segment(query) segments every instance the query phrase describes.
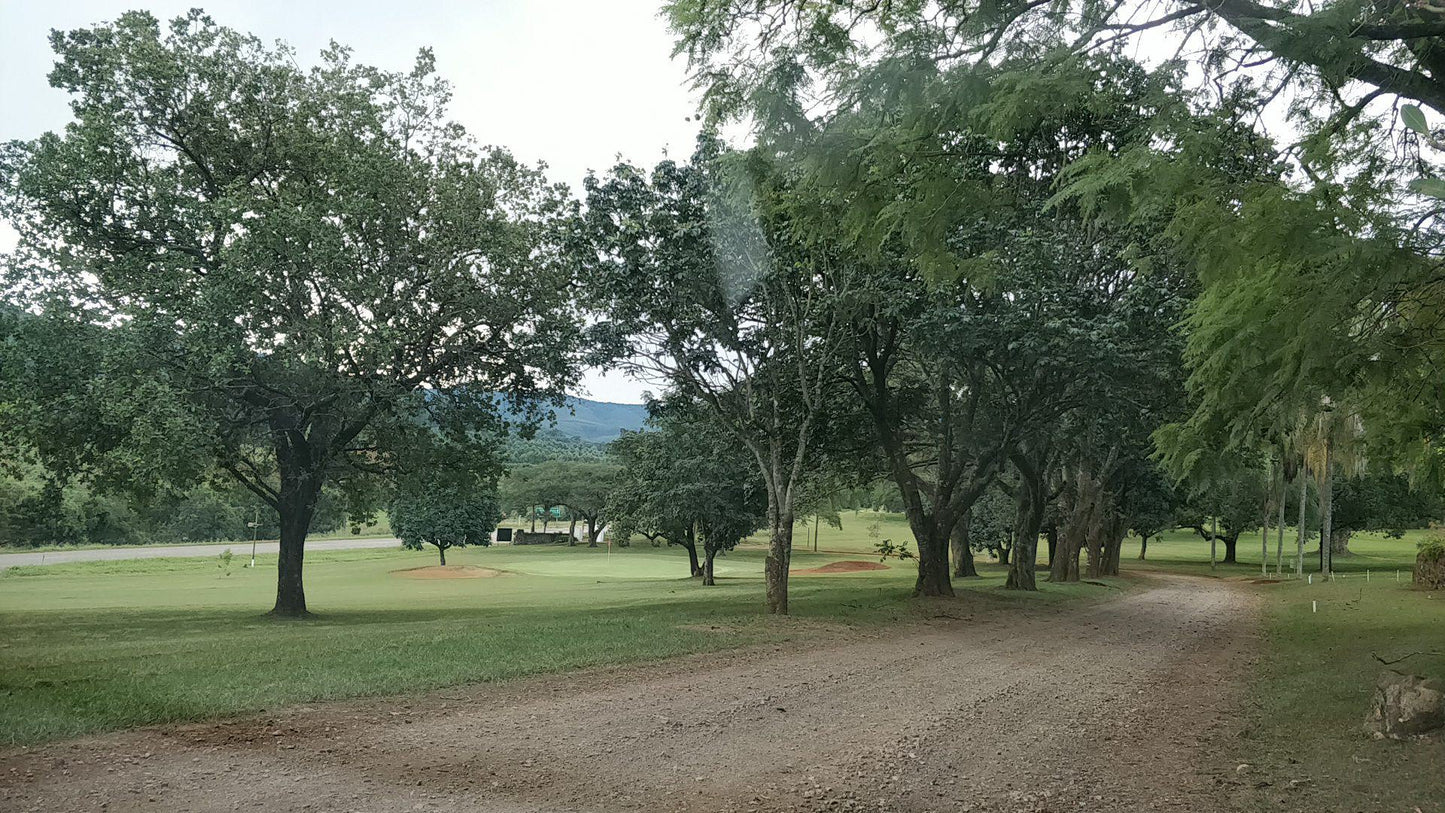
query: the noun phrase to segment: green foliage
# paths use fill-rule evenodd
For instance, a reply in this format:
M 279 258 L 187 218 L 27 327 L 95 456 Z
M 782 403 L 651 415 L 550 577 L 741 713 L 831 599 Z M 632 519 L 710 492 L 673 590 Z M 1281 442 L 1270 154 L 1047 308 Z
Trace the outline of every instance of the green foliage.
M 6 261 L 6 294 L 36 316 L 4 317 L 3 434 L 23 437 L 52 471 L 121 483 L 187 485 L 219 468 L 278 510 L 286 549 L 298 552 L 317 497 L 329 483 L 362 515 L 385 491 L 375 483 L 423 447 L 440 446 L 475 470 L 495 469 L 498 436 L 510 424 L 536 422 L 580 361 L 568 265 L 559 253 L 566 192 L 499 149 L 480 149 L 444 113 L 451 94 L 426 50 L 407 73 L 357 65 L 343 46 L 328 47 L 315 68 L 302 70 L 290 49 L 217 25 L 198 10 L 165 26 L 145 12 L 128 12 L 112 23 L 52 35 L 57 61 L 50 82 L 71 96 L 74 121 L 63 131 L 0 150 L 0 211 L 19 231 L 19 247 Z M 277 612 L 304 613 L 299 555 L 284 557 Z
M 445 565 L 445 550 L 473 545 L 490 546 L 492 533 L 501 517 L 495 487 L 472 479 L 443 474 L 431 476 L 417 475 L 409 477 L 398 487 L 388 510 L 392 530 L 407 549 L 421 550 L 428 544 L 437 548 Z
M 669 545 L 692 546 L 695 533 L 708 555 L 729 551 L 765 523 L 766 497 L 753 462 L 710 423 L 702 406 L 677 400 L 652 404 L 653 415 L 645 431 L 629 432 L 610 445 L 610 451 L 621 467 L 609 498 L 609 516 L 614 523 L 615 534 L 640 533 L 650 538 L 664 538 Z
M 1430 136 L 1431 132 L 1426 117 L 1417 105 L 1407 104 L 1401 107 L 1400 112 L 1401 121 L 1411 130 L 1420 135 Z
M 1418 555 L 1429 561 L 1440 561 L 1445 560 L 1445 536 L 1436 535 L 1421 541 L 1418 545 Z
M 606 446 L 563 433 L 555 429 L 541 428 L 530 439 L 511 435 L 506 442 L 506 460 L 513 465 L 528 465 L 553 461 L 599 461 L 606 457 Z
M 891 558 L 895 558 L 902 561 L 911 560 L 917 558 L 909 548 L 907 542 L 894 543 L 891 539 L 884 539 L 874 544 L 874 551 L 879 557 L 880 562 Z
M 1338 478 L 1334 485 L 1332 533 L 1344 536 L 1361 531 L 1380 531 L 1398 538 L 1405 530 L 1425 527 L 1441 518 L 1444 507 L 1437 492 L 1413 487 L 1406 476 L 1383 472 L 1367 472 L 1357 476 Z
M 500 493 L 501 505 L 508 511 L 530 515 L 534 508 L 549 509 L 558 506 L 565 506 L 572 515 L 586 521 L 589 544 L 596 544 L 598 533 L 607 521 L 608 500 L 619 468 L 615 463 L 605 460 L 581 461 L 552 460 L 516 468 L 502 481 Z
M 970 514 L 969 531 L 969 541 L 974 550 L 991 552 L 1001 559 L 1006 558 L 1015 540 L 1016 500 L 999 488 L 989 488 L 974 506 Z

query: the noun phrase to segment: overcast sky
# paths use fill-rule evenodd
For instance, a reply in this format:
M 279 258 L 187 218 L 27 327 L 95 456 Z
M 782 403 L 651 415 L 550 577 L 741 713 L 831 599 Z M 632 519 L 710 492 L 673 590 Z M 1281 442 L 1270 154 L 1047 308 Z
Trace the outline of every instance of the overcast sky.
M 620 156 L 648 165 L 666 153 L 689 155 L 696 132 L 694 96 L 685 88 L 685 65 L 670 58 L 672 42 L 658 14 L 660 0 L 493 0 L 228 0 L 164 2 L 89 0 L 0 0 L 0 140 L 28 139 L 63 126 L 69 117 L 67 98 L 45 81 L 53 61 L 46 36 L 51 29 L 70 29 L 113 18 L 128 9 L 143 8 L 166 20 L 199 5 L 221 24 L 292 44 L 303 60 L 312 59 L 331 39 L 352 47 L 357 61 L 391 69 L 409 69 L 419 48 L 430 46 L 435 51 L 439 73 L 454 84 L 452 115 L 483 143 L 505 146 L 526 161 L 546 160 L 552 177 L 578 187 L 587 169 L 604 170 Z M 592 373 L 579 383 L 575 393 L 601 400 L 639 403 L 644 386 L 621 378 Z M 0 223 L 0 251 L 13 246 L 14 233 Z

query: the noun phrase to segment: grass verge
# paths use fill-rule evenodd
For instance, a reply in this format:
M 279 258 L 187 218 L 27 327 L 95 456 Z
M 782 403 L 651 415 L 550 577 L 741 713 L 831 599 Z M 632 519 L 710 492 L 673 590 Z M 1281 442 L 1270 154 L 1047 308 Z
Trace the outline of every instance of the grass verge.
M 686 556 L 678 549 L 501 548 L 452 551 L 448 563 L 500 569 L 504 575 L 488 579 L 421 580 L 398 578 L 394 572 L 436 562 L 429 554 L 387 550 L 323 552 L 307 557 L 307 593 L 316 618 L 291 623 L 262 617 L 274 594 L 275 556 L 261 557 L 255 570 L 209 558 L 109 561 L 15 568 L 0 575 L 0 621 L 7 633 L 0 643 L 0 741 L 18 745 L 149 724 L 210 718 L 335 698 L 395 694 L 806 638 L 856 626 L 896 623 L 937 612 L 937 604 L 911 602 L 912 562 L 892 562 L 886 571 L 830 576 L 794 576 L 790 619 L 762 615 L 761 552 L 738 551 L 718 563 L 719 586 L 705 589 L 686 576 Z M 969 609 L 1102 599 L 1118 592 L 1089 585 L 1046 586 L 1038 595 L 1002 592 L 1003 569 L 985 567 L 986 577 L 958 585 Z M 845 557 L 799 553 L 794 565 L 801 570 Z
M 1311 585 L 1292 583 L 1265 587 L 1266 649 L 1255 684 L 1256 716 L 1240 741 L 1237 762 L 1255 767 L 1241 774 L 1240 809 L 1283 810 L 1396 811 L 1445 812 L 1445 744 L 1440 737 L 1408 742 L 1369 739 L 1361 728 L 1370 705 L 1376 676 L 1385 668 L 1371 654 L 1390 660 L 1415 652 L 1445 651 L 1445 595 L 1412 589 L 1391 579 L 1357 577 Z M 1445 678 L 1445 658 L 1437 654 L 1412 657 L 1392 668 Z

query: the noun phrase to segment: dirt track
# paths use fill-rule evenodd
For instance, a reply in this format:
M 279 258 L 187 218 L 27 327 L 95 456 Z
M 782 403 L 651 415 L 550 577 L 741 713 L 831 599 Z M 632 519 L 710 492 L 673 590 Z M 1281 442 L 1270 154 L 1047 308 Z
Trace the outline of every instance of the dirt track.
M 1229 810 L 1224 792 L 1235 780 L 1218 753 L 1235 734 L 1242 669 L 1256 646 L 1252 602 L 1242 588 L 1213 580 L 1158 577 L 1149 589 L 1077 611 L 1040 608 L 1022 615 L 970 614 L 967 602 L 940 604 L 939 613 L 959 616 L 881 633 L 848 635 L 814 647 L 683 659 L 645 669 L 618 669 L 445 691 L 427 697 L 356 701 L 292 710 L 268 717 L 124 733 L 0 755 L 0 810 L 106 810 L 533 811 L 971 810 L 978 811 Z

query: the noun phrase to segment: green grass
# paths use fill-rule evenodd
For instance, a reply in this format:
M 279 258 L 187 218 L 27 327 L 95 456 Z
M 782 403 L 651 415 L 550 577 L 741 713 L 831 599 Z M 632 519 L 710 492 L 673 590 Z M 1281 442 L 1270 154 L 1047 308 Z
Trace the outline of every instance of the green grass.
M 1357 577 L 1327 583 L 1288 583 L 1260 588 L 1265 598 L 1266 652 L 1254 685 L 1257 712 L 1234 757 L 1240 762 L 1261 766 L 1267 786 L 1249 791 L 1249 802 L 1261 809 L 1279 809 L 1440 811 L 1445 809 L 1445 744 L 1439 737 L 1417 742 L 1376 741 L 1364 736 L 1361 726 L 1370 706 L 1375 678 L 1385 668 L 1371 654 L 1390 660 L 1413 652 L 1438 653 L 1445 649 L 1445 595 L 1412 589 L 1407 582 Z M 1391 668 L 1445 679 L 1445 657 L 1436 654 L 1413 657 Z M 1290 779 L 1303 780 L 1294 788 L 1287 787 Z
M 769 618 L 762 613 L 761 540 L 756 538 L 718 563 L 719 587 L 706 589 L 686 577 L 685 553 L 669 548 L 501 547 L 450 552 L 451 564 L 487 566 L 507 572 L 498 578 L 430 581 L 398 578 L 394 571 L 436 563 L 434 553 L 385 550 L 317 552 L 307 559 L 308 598 L 318 617 L 295 623 L 264 618 L 274 595 L 274 556 L 263 556 L 251 571 L 239 549 L 227 576 L 213 557 L 115 561 L 14 568 L 0 576 L 0 741 L 15 745 L 141 725 L 216 717 L 333 698 L 392 694 L 807 638 L 850 626 L 903 622 L 933 610 L 910 600 L 914 563 L 890 561 L 889 570 L 837 576 L 800 576 L 792 579 L 792 619 Z M 1260 715 L 1248 745 L 1265 744 L 1267 753 L 1323 760 L 1309 770 L 1348 770 L 1341 760 L 1368 748 L 1392 772 L 1420 767 L 1410 752 L 1360 740 L 1356 732 L 1378 664 L 1368 659 L 1371 648 L 1387 656 L 1440 648 L 1445 597 L 1427 598 L 1393 582 L 1393 570 L 1409 568 L 1419 534 L 1400 540 L 1361 535 L 1335 583 L 1266 585 L 1270 647 L 1258 675 Z M 911 539 L 900 516 L 844 512 L 842 529 L 819 528 L 819 554 L 813 554 L 811 528 L 798 526 L 794 566 L 800 570 L 840 559 L 869 559 L 876 538 Z M 982 579 L 960 584 L 970 605 L 1003 610 L 1018 603 L 1086 601 L 1117 594 L 1091 585 L 1043 585 L 1041 594 L 1023 595 L 999 591 L 1004 569 L 980 556 Z M 1149 562 L 1137 562 L 1137 540 L 1126 543 L 1123 570 L 1158 569 L 1208 574 L 1208 545 L 1182 531 L 1151 542 Z M 1257 576 L 1258 553 L 1241 544 L 1241 564 L 1220 567 L 1213 575 L 1243 578 Z M 1445 664 L 1417 657 L 1405 665 L 1434 674 L 1445 674 Z M 1308 613 L 1308 600 L 1320 600 L 1321 613 Z
M 1361 576 L 1370 570 L 1372 579 L 1379 577 L 1394 578 L 1394 571 L 1399 570 L 1406 579 L 1414 563 L 1418 544 L 1439 532 L 1424 530 L 1406 531 L 1402 538 L 1393 538 L 1377 533 L 1354 534 L 1349 545 L 1353 555 L 1333 559 L 1335 573 Z M 1147 566 L 1209 575 L 1209 543 L 1192 531 L 1176 530 L 1150 540 L 1147 554 Z M 1238 563 L 1217 565 L 1213 575 L 1259 575 L 1261 556 L 1259 530 L 1240 537 L 1237 553 Z M 1284 568 L 1286 576 L 1293 573 L 1296 540 L 1294 528 L 1285 528 Z M 1304 573 L 1309 574 L 1318 570 L 1318 537 L 1305 539 Z M 1140 543 L 1136 537 L 1125 541 L 1122 564 L 1125 569 L 1146 565 L 1136 560 Z M 1276 535 L 1271 531 L 1268 560 L 1271 576 L 1275 571 Z M 1224 549 L 1221 543 L 1217 554 L 1223 558 Z
M 886 571 L 830 576 L 796 576 L 791 583 L 791 618 L 769 618 L 762 613 L 761 551 L 741 549 L 717 563 L 718 587 L 706 589 L 686 577 L 686 554 L 677 549 L 642 547 L 589 549 L 581 546 L 472 549 L 449 552 L 449 564 L 486 566 L 507 571 L 496 579 L 404 580 L 393 571 L 436 563 L 432 553 L 382 550 L 323 552 L 307 558 L 307 594 L 315 619 L 286 622 L 262 617 L 274 597 L 274 556 L 262 557 L 251 571 L 238 554 L 227 577 L 214 558 L 128 560 L 14 568 L 0 575 L 0 622 L 7 632 L 0 646 L 0 742 L 27 743 L 146 724 L 207 718 L 332 698 L 391 694 L 753 645 L 827 633 L 838 626 L 906 621 L 919 611 L 909 597 L 914 573 L 911 562 L 892 562 Z M 984 579 L 969 581 L 970 601 L 997 605 L 1102 598 L 1114 592 L 1084 585 L 1050 587 L 1038 595 L 1001 592 L 1003 569 L 986 567 Z M 847 557 L 799 552 L 794 563 L 799 570 Z

